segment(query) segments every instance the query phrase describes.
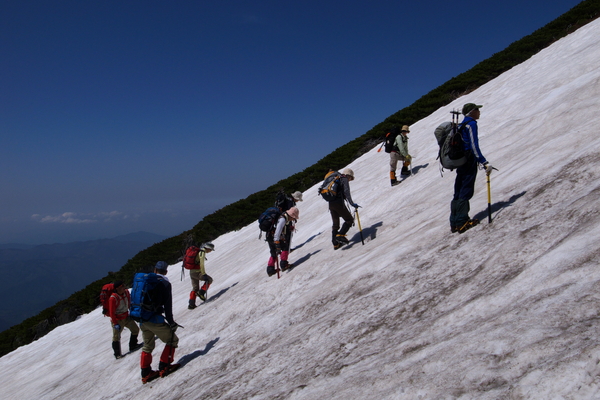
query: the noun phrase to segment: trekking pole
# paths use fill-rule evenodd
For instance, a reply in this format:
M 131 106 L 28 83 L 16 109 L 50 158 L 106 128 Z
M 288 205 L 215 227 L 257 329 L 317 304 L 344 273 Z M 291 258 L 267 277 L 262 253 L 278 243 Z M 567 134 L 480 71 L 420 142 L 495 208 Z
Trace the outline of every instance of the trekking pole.
M 385 140 L 384 140 L 381 145 L 377 152 L 380 152 L 383 147 L 385 143 Z
M 364 239 L 362 231 L 362 229 L 359 216 L 358 209 L 357 207 L 355 210 L 355 212 L 356 216 L 358 225 L 361 238 L 362 245 L 364 245 Z
M 279 259 L 279 255 L 278 253 L 275 259 L 276 261 L 276 266 L 277 278 L 280 279 L 280 274 Z

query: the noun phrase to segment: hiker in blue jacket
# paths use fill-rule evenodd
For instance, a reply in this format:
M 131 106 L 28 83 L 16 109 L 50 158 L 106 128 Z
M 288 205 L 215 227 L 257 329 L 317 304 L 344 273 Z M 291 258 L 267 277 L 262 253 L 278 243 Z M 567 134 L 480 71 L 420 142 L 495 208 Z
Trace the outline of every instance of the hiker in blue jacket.
M 480 109 L 483 105 L 477 105 L 473 103 L 468 103 L 463 106 L 462 112 L 465 117 L 461 124 L 461 133 L 467 157 L 467 162 L 456 169 L 456 178 L 454 188 L 454 195 L 451 204 L 451 212 L 449 220 L 452 232 L 462 233 L 479 223 L 479 220 L 469 218 L 470 205 L 469 200 L 473 197 L 478 165 L 482 165 L 488 175 L 492 172 L 492 167 L 483 155 L 479 147 L 477 119 L 478 120 L 480 116 Z
M 150 320 L 142 322 L 140 326 L 144 343 L 142 350 L 140 364 L 141 368 L 142 382 L 146 383 L 158 377 L 169 373 L 179 367 L 179 364 L 173 364 L 175 350 L 178 346 L 178 338 L 175 332 L 179 325 L 173 320 L 172 305 L 172 294 L 171 285 L 166 275 L 168 268 L 167 262 L 159 261 L 154 268 L 154 273 L 160 275 L 160 281 L 157 287 L 158 289 L 153 302 L 158 308 Z M 152 360 L 152 352 L 155 347 L 155 337 L 157 337 L 166 344 L 160 358 L 159 367 L 157 371 L 152 370 L 151 366 Z

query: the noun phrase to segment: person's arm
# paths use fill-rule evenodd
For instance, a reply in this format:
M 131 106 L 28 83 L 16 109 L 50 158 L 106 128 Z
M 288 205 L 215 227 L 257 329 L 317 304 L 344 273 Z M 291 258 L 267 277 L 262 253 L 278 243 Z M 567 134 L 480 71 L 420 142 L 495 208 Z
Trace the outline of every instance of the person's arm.
M 483 156 L 479 147 L 478 136 L 478 127 L 476 123 L 467 123 L 465 127 L 465 131 L 469 145 L 478 163 L 485 164 L 487 163 L 487 159 Z

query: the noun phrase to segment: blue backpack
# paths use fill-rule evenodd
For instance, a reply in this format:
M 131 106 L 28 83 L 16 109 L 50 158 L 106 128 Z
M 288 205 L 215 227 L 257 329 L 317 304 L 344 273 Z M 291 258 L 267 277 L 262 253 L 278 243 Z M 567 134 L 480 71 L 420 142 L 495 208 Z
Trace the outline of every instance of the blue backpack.
M 270 232 L 281 215 L 281 211 L 276 207 L 270 207 L 263 212 L 260 216 L 258 220 L 260 230 L 264 232 Z
M 158 286 L 163 279 L 158 274 L 152 273 L 135 273 L 131 295 L 130 317 L 137 322 L 141 322 L 150 321 L 156 314 L 162 314 L 162 304 L 160 304 L 161 295 Z

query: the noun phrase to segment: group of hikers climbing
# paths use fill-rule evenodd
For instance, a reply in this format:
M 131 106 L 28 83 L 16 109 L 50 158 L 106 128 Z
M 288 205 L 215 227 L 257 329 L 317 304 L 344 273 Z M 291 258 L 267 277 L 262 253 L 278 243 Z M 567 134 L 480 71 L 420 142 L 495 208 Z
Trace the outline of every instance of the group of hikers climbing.
M 143 383 L 165 376 L 179 368 L 180 364 L 173 364 L 174 356 L 179 340 L 175 332 L 179 326 L 173 319 L 171 285 L 167 277 L 168 266 L 166 262 L 158 261 L 152 272 L 140 272 L 135 275 L 131 294 L 121 281 L 105 285 L 100 296 L 104 314 L 109 317 L 113 333 L 112 344 L 115 358 L 122 358 L 120 338 L 124 328 L 130 329 L 129 352 L 142 348 L 140 364 Z M 440 125 L 435 133 L 440 147 L 439 156 L 442 167 L 457 170 L 449 220 L 452 233 L 462 233 L 478 224 L 478 220 L 469 218 L 470 207 L 469 202 L 473 195 L 478 166 L 484 169 L 488 177 L 494 169 L 480 152 L 477 123 L 482 105 L 467 103 L 462 107 L 463 120 L 459 125 L 457 120 Z M 267 273 L 269 277 L 291 268 L 289 257 L 295 225 L 299 218 L 297 203 L 302 201 L 302 193 L 298 191 L 289 196 L 282 190 L 277 194 L 274 206 L 267 209 L 259 218 L 259 227 L 266 235 L 270 255 L 267 264 Z M 329 170 L 318 192 L 327 201 L 332 223 L 332 242 L 334 251 L 349 243 L 346 235 L 354 223 L 354 217 L 347 206 L 353 207 L 357 216 L 359 205 L 351 198 L 350 183 L 355 177 L 352 169 L 347 168 L 340 172 Z M 201 244 L 187 243 L 185 253 L 182 258 L 182 270 L 188 269 L 192 287 L 189 297 L 188 310 L 196 309 L 196 298 L 206 301 L 207 291 L 213 280 L 205 271 L 206 254 L 215 250 L 214 244 L 208 242 Z M 409 126 L 405 125 L 400 128 L 394 126 L 383 142 L 390 157 L 390 180 L 392 186 L 397 186 L 396 170 L 398 162 L 402 161 L 401 177 L 411 176 L 410 169 L 412 158 L 408 150 L 408 140 Z M 151 367 L 156 336 L 165 343 L 157 371 Z M 137 341 L 141 329 L 143 344 Z M 340 218 L 344 221 L 340 227 Z

